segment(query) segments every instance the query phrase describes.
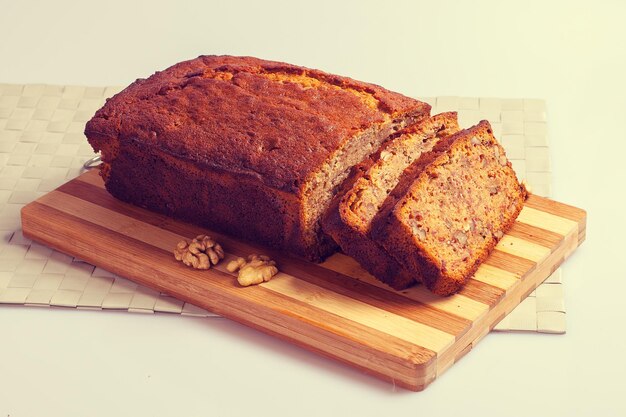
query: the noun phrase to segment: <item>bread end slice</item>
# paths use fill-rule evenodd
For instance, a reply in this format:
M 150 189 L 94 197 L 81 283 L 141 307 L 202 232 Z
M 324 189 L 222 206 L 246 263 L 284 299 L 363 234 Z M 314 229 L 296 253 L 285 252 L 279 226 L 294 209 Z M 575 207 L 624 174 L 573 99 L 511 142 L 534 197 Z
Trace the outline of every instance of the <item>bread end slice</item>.
M 458 291 L 488 256 L 497 243 L 512 225 L 522 208 L 527 195 L 525 187 L 520 184 L 503 148 L 494 137 L 491 127 L 486 120 L 471 128 L 461 131 L 438 144 L 430 154 L 422 156 L 416 163 L 419 173 L 407 188 L 406 192 L 392 208 L 387 207 L 375 220 L 371 234 L 404 267 L 415 271 L 430 290 L 439 295 L 449 295 Z

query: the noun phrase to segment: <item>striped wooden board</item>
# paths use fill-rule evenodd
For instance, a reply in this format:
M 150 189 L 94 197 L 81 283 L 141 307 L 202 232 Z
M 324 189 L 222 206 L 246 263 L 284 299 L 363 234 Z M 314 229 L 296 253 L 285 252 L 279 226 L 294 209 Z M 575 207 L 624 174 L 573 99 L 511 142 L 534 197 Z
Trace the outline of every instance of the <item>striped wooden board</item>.
M 107 193 L 96 171 L 84 174 L 22 208 L 22 223 L 24 235 L 135 281 L 319 353 L 352 365 L 366 372 L 412 390 L 421 390 L 465 354 L 529 293 L 563 262 L 584 239 L 586 215 L 583 210 L 532 195 L 512 229 L 501 241 L 493 253 L 459 294 L 445 298 L 435 296 L 419 286 L 400 292 L 390 290 L 363 271 L 351 258 L 337 253 L 322 264 L 315 264 L 191 225 L 120 202 Z M 208 233 L 221 242 L 227 253 L 225 261 L 208 271 L 195 271 L 174 260 L 172 250 L 180 239 L 192 237 L 200 233 Z M 258 286 L 242 288 L 224 267 L 230 259 L 252 253 L 266 253 L 276 260 L 281 272 L 270 281 Z

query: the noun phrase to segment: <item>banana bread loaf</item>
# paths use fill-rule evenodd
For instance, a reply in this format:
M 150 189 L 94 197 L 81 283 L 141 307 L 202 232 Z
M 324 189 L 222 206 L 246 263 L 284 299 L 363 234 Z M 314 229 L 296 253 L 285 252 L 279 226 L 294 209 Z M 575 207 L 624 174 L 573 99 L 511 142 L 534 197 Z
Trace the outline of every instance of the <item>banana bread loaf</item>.
M 369 236 L 372 221 L 388 196 L 398 183 L 405 169 L 423 154 L 431 150 L 440 139 L 446 137 L 459 130 L 456 113 L 451 112 L 434 116 L 394 134 L 393 139 L 385 143 L 377 153 L 356 169 L 348 189 L 336 196 L 322 222 L 323 230 L 331 236 L 343 252 L 357 260 L 363 268 L 380 280 L 397 289 L 405 288 L 415 283 L 416 274 L 404 268 L 379 244 Z
M 195 59 L 177 64 L 146 79 L 139 79 L 106 103 L 87 124 L 85 133 L 94 150 L 101 152 L 103 164 L 101 170 L 108 191 L 119 199 L 175 217 L 274 247 L 283 248 L 312 260 L 320 260 L 334 250 L 334 243 L 320 232 L 320 218 L 328 207 L 335 192 L 354 166 L 376 150 L 394 132 L 427 116 L 431 110 L 428 104 L 388 91 L 378 86 L 297 66 L 247 57 L 217 56 L 201 56 Z
M 518 181 L 504 150 L 493 136 L 489 122 L 483 121 L 476 126 L 459 132 L 438 142 L 431 152 L 424 154 L 408 169 L 412 175 L 403 178 L 383 205 L 373 221 L 371 236 L 385 248 L 403 266 L 415 272 L 430 290 L 439 295 L 448 295 L 458 291 L 513 223 L 522 208 L 528 192 Z

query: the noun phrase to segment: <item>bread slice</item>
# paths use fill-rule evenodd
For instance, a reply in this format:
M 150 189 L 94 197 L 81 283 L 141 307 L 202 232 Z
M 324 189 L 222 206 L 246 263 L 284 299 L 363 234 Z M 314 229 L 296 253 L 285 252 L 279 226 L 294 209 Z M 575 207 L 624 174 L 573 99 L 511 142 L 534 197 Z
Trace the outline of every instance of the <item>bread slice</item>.
M 527 195 L 525 187 L 519 183 L 515 173 L 505 155 L 505 151 L 493 136 L 491 127 L 487 121 L 481 121 L 477 126 L 461 131 L 438 143 L 431 152 L 423 155 L 411 167 L 413 179 L 407 178 L 399 184 L 380 210 L 373 222 L 371 236 L 387 250 L 403 266 L 419 275 L 422 282 L 433 292 L 440 295 L 449 295 L 458 291 L 492 250 L 498 241 L 511 226 L 522 208 Z
M 351 168 L 377 149 L 392 133 L 429 115 L 430 105 L 374 85 L 312 69 L 249 57 L 217 56 L 201 56 L 195 59 L 179 63 L 146 79 L 139 79 L 107 102 L 86 125 L 85 133 L 94 150 L 101 152 L 103 163 L 101 171 L 108 191 L 119 199 L 181 219 L 266 245 L 283 249 L 315 261 L 321 260 L 337 248 L 320 230 L 320 218 L 327 209 L 336 189 L 348 175 Z
M 434 116 L 395 134 L 391 140 L 385 143 L 377 153 L 354 169 L 350 180 L 338 194 L 322 221 L 323 230 L 330 235 L 345 253 L 358 261 L 363 268 L 382 281 L 397 289 L 405 288 L 415 282 L 415 274 L 405 269 L 380 245 L 369 237 L 371 223 L 388 196 L 398 183 L 405 170 L 424 153 L 429 152 L 440 139 L 458 131 L 457 113 L 450 112 Z

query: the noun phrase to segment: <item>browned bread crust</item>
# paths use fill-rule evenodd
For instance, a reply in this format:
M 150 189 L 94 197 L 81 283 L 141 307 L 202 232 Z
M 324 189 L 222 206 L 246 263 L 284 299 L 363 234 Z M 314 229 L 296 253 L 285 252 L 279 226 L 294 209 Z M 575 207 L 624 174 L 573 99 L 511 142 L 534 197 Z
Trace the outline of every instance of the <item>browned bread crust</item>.
M 94 150 L 101 152 L 103 161 L 102 173 L 108 190 L 118 198 L 153 210 L 275 247 L 284 248 L 313 260 L 320 260 L 332 251 L 334 245 L 319 231 L 319 220 L 340 183 L 346 178 L 351 168 L 377 149 L 391 133 L 428 115 L 431 106 L 374 85 L 302 67 L 248 57 L 202 56 L 175 65 L 148 78 L 138 80 L 108 101 L 87 124 L 85 133 Z
M 457 292 L 487 257 L 498 241 L 512 225 L 522 208 L 527 195 L 526 189 L 519 183 L 504 150 L 493 136 L 489 122 L 483 121 L 478 125 L 440 141 L 430 153 L 423 156 L 406 171 L 411 174 L 404 178 L 385 203 L 374 220 L 372 227 L 371 236 L 383 245 L 398 262 L 419 274 L 427 287 L 436 294 L 447 295 Z
M 396 289 L 403 289 L 415 283 L 416 275 L 405 268 L 379 244 L 369 236 L 372 220 L 390 192 L 397 184 L 406 168 L 423 153 L 430 151 L 437 141 L 458 131 L 457 114 L 452 112 L 434 116 L 397 133 L 374 155 L 355 169 L 349 182 L 335 198 L 322 222 L 323 229 L 339 246 L 343 252 L 357 260 L 369 273 Z

